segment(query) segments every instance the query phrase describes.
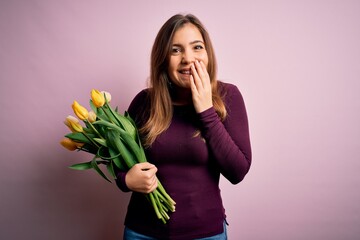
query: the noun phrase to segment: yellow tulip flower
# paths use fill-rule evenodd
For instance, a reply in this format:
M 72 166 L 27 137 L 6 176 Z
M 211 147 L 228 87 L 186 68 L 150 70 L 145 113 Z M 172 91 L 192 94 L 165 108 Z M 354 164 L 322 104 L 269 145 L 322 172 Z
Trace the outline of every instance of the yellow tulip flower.
M 88 120 L 91 124 L 92 123 L 96 121 L 97 116 L 95 112 L 91 111 L 89 113 Z
M 77 101 L 74 101 L 74 103 L 72 105 L 73 110 L 77 117 L 82 120 L 86 120 L 87 119 L 89 114 L 87 109 L 79 104 Z
M 81 143 L 75 142 L 68 138 L 63 138 L 60 142 L 61 145 L 67 149 L 71 151 L 73 151 L 83 146 L 84 144 L 85 143 Z
M 71 127 L 69 128 L 75 131 L 73 132 L 83 132 L 83 128 L 80 123 L 81 122 L 69 122 Z
M 72 123 L 70 122 L 79 123 L 79 120 L 76 118 L 70 115 L 68 116 L 67 116 L 64 122 L 64 123 L 72 132 L 76 132 L 75 129 L 73 129 L 70 123 Z
M 107 102 L 110 102 L 111 100 L 111 94 L 109 92 L 105 91 L 101 91 L 102 95 L 105 95 Z
M 94 88 L 91 92 L 91 98 L 93 103 L 97 108 L 102 107 L 105 103 L 105 98 L 103 94 L 99 91 L 95 89 Z

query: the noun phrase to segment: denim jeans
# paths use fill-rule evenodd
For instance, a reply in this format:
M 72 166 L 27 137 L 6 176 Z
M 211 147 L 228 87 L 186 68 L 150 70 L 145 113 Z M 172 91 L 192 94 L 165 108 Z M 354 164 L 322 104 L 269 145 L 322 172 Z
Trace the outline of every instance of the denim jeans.
M 158 240 L 158 239 L 141 234 L 134 231 L 126 227 L 125 226 L 124 235 L 124 240 Z M 223 233 L 209 237 L 196 239 L 197 240 L 227 240 L 227 232 L 226 221 L 224 221 L 224 229 Z

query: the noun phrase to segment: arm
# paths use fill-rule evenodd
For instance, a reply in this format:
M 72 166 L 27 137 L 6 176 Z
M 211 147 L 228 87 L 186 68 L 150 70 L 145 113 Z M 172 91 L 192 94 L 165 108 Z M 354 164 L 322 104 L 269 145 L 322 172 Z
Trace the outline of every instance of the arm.
M 224 122 L 221 122 L 213 107 L 204 111 L 199 113 L 202 129 L 201 128 L 202 134 L 206 141 L 220 171 L 231 183 L 236 184 L 240 182 L 246 175 L 251 165 L 251 150 L 247 115 L 243 99 L 237 87 L 228 84 L 226 87 L 227 91 L 225 102 L 227 108 L 228 114 Z
M 249 170 L 251 163 L 251 151 L 247 116 L 244 101 L 238 89 L 234 85 L 228 84 L 224 84 L 226 95 L 225 104 L 227 108 L 228 115 L 223 124 L 220 120 L 214 109 L 212 102 L 212 95 L 210 79 L 206 66 L 203 61 L 196 61 L 191 66 L 192 74 L 190 78 L 192 95 L 195 111 L 199 114 L 202 125 L 202 134 L 206 141 L 212 154 L 214 157 L 221 173 L 231 182 L 235 184 L 241 181 Z

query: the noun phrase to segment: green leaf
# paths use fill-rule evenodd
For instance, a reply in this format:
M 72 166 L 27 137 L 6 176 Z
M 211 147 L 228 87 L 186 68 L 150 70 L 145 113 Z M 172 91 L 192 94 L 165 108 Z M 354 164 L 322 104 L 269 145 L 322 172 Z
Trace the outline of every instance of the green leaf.
M 122 156 L 121 155 L 120 153 L 116 155 L 111 155 L 109 150 L 112 148 L 101 146 L 98 150 L 96 154 L 99 158 L 100 158 L 107 161 L 107 162 L 111 162 L 108 160 L 112 160 L 116 157 Z
M 79 133 L 75 132 L 76 133 L 70 133 L 65 135 L 65 137 L 66 137 L 77 142 L 84 142 L 82 143 L 92 144 L 92 143 L 86 136 L 85 137 L 83 133 Z M 95 137 L 95 135 L 93 134 L 86 134 L 91 138 Z
M 136 158 L 138 162 L 146 162 L 145 154 L 143 152 L 141 145 L 139 146 L 137 142 L 126 132 L 122 130 L 121 129 L 120 133 L 122 141 L 128 146 L 135 155 Z
M 82 163 L 74 164 L 68 167 L 75 170 L 87 170 L 92 168 L 91 160 L 90 162 L 86 162 Z
M 91 129 L 88 125 L 88 123 L 84 123 L 88 126 L 85 128 L 83 128 L 83 131 L 87 134 L 95 134 L 93 129 Z
M 86 162 L 74 164 L 68 167 L 71 169 L 76 170 L 86 170 L 91 169 L 93 168 L 92 163 L 91 161 L 87 162 Z M 106 164 L 106 165 L 110 162 L 102 160 L 96 160 L 97 164 Z
M 98 148 L 91 144 L 84 143 L 86 144 L 82 146 L 79 150 L 79 151 L 83 151 L 91 153 L 95 155 L 98 151 Z
M 124 115 L 132 124 L 136 129 L 136 123 L 135 122 L 127 111 L 126 112 L 125 110 Z
M 98 164 L 96 160 L 96 157 L 94 157 L 91 162 L 92 169 L 93 168 L 94 168 L 98 174 L 102 177 L 107 181 L 111 183 L 111 182 L 107 177 L 101 170 L 98 166 Z
M 112 129 L 114 129 L 118 131 L 123 130 L 120 127 L 110 122 L 102 120 L 99 120 L 95 122 L 94 121 L 93 125 L 102 125 L 108 127 Z
M 140 139 L 137 127 L 135 122 L 128 112 L 126 111 L 125 110 L 124 116 L 128 119 L 135 129 L 136 133 L 135 141 L 138 141 L 141 146 L 141 144 Z
M 137 131 L 136 127 L 127 117 L 120 114 L 116 112 L 110 108 L 109 109 L 111 113 L 116 119 L 117 121 L 125 131 L 129 133 L 135 140 L 137 132 Z
M 109 121 L 115 124 L 118 124 L 118 121 L 112 112 L 113 111 L 109 105 L 107 104 L 103 106 L 103 109 L 106 114 L 106 116 L 111 120 Z
M 108 131 L 107 134 L 107 138 L 114 148 L 116 150 L 121 153 L 125 163 L 129 169 L 134 165 L 137 163 L 136 157 L 135 157 L 123 143 L 119 137 L 119 135 L 117 131 Z
M 91 108 L 96 114 L 97 116 L 97 107 L 93 104 L 92 99 L 90 99 L 89 104 Z
M 114 169 L 113 163 L 111 161 L 111 163 L 107 165 L 107 169 L 110 175 L 115 179 L 116 179 L 116 175 Z
M 112 162 L 116 165 L 116 167 L 120 169 L 121 170 L 125 171 L 127 169 L 124 167 L 125 163 L 124 160 L 121 155 L 121 153 L 117 153 L 113 148 L 108 148 L 109 152 L 110 153 Z
M 110 121 L 108 117 L 105 113 L 103 107 L 99 108 L 97 110 L 97 117 L 102 120 L 106 121 Z
M 130 136 L 134 139 L 136 139 L 137 134 L 137 130 L 135 126 L 127 117 L 122 116 L 119 118 L 123 125 L 126 132 L 130 134 Z
M 107 147 L 107 144 L 105 139 L 99 138 L 93 138 L 94 141 L 105 147 Z

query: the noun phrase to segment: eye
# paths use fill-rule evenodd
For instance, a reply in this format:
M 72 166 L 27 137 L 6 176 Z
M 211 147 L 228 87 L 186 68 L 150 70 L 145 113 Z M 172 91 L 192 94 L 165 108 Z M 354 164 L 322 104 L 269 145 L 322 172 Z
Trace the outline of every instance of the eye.
M 177 54 L 181 52 L 181 48 L 179 47 L 172 47 L 171 52 L 173 54 Z
M 194 48 L 196 50 L 200 50 L 204 49 L 204 46 L 200 45 L 195 45 Z

